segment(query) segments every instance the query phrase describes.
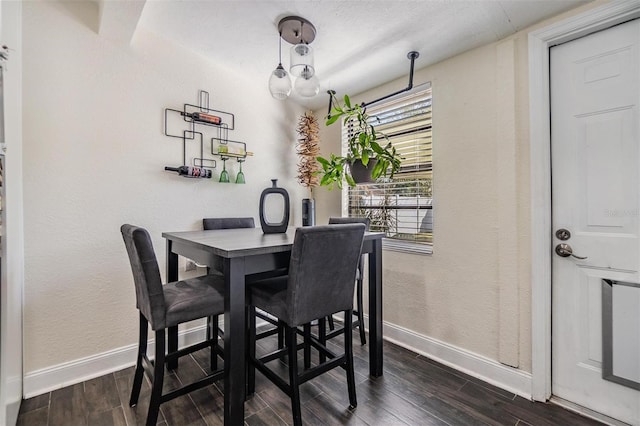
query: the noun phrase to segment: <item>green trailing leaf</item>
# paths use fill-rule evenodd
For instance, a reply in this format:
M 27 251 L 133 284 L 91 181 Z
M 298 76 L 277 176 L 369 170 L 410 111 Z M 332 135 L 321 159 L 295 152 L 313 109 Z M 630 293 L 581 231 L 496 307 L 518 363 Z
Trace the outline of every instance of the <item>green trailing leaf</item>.
M 332 113 L 328 118 L 326 121 L 326 125 L 328 126 L 332 124 L 338 120 L 341 116 L 341 114 L 339 114 L 334 111 L 332 111 Z
M 349 185 L 349 186 L 353 187 L 356 186 L 356 183 L 353 178 L 350 174 L 346 174 L 345 177 L 346 180 Z M 340 183 L 339 187 L 342 188 L 341 184 Z
M 327 174 L 325 174 L 322 178 L 320 184 L 324 186 L 329 185 L 327 184 L 331 183 L 331 176 Z
M 375 165 L 372 171 L 372 177 L 377 179 L 377 178 L 381 176 L 384 169 L 384 161 L 380 159 L 378 159 L 378 161 Z
M 384 150 L 377 142 L 373 141 L 371 143 L 371 147 L 375 153 L 381 156 L 384 155 L 385 151 Z
M 345 105 L 347 108 L 351 108 L 351 105 L 349 96 L 346 93 L 344 96 L 344 101 Z
M 316 158 L 319 163 L 321 163 L 321 165 L 326 166 L 324 165 L 329 165 L 329 161 L 322 157 L 318 157 Z
M 362 154 L 361 160 L 363 165 L 366 166 L 369 162 L 369 154 L 367 151 L 363 151 Z

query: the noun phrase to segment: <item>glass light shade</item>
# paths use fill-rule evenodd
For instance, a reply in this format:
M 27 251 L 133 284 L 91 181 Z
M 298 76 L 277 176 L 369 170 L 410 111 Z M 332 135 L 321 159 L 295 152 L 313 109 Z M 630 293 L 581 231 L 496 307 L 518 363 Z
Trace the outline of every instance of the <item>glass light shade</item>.
M 303 76 L 298 77 L 295 82 L 294 89 L 300 96 L 305 97 L 312 97 L 318 94 L 320 88 L 320 84 L 319 80 L 315 74 L 309 77 L 305 77 L 303 72 Z
M 292 88 L 291 80 L 288 74 L 284 69 L 280 63 L 277 68 L 273 72 L 269 80 L 269 89 L 271 94 L 273 98 L 280 100 L 284 100 L 290 95 Z
M 307 44 L 302 43 L 293 46 L 290 51 L 290 73 L 294 76 L 298 77 L 306 70 L 312 74 L 309 77 L 314 74 L 314 64 L 313 49 Z

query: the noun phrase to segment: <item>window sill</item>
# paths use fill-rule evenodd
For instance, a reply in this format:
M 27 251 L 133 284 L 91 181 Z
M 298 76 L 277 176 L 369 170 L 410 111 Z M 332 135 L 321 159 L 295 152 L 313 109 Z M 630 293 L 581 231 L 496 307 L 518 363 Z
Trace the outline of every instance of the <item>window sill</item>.
M 432 255 L 433 249 L 431 245 L 422 244 L 388 238 L 384 238 L 382 241 L 382 246 L 383 250 L 395 251 L 404 253 L 426 255 Z

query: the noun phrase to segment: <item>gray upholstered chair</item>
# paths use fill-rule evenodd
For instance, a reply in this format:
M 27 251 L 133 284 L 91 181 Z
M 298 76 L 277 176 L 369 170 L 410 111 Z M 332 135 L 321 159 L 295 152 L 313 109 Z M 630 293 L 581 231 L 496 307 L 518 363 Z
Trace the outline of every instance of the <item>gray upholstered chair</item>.
M 357 316 L 357 320 L 352 322 L 353 328 L 358 327 L 361 343 L 362 345 L 366 344 L 366 337 L 364 328 L 363 305 L 363 287 L 364 259 L 362 255 L 358 264 L 358 269 L 356 277 L 356 308 L 352 313 Z M 370 218 L 350 217 L 330 217 L 328 222 L 330 225 L 335 224 L 360 223 L 364 223 L 367 231 L 369 230 L 370 222 Z M 338 334 L 335 332 L 331 332 L 325 337 L 331 338 Z M 329 317 L 331 329 L 333 330 L 332 321 L 333 323 L 333 317 Z
M 207 230 L 218 229 L 226 229 L 249 228 L 255 228 L 255 223 L 253 217 L 226 217 L 222 218 L 203 218 L 203 229 Z
M 233 229 L 242 228 L 255 228 L 255 223 L 253 217 L 223 217 L 219 218 L 203 218 L 203 229 L 206 230 Z M 208 273 L 222 274 L 222 259 L 215 259 L 216 262 L 213 267 L 208 268 Z
M 365 229 L 364 224 L 344 224 L 297 228 L 292 249 L 288 275 L 261 281 L 261 285 L 250 288 L 249 299 L 250 311 L 260 308 L 285 323 L 285 348 L 259 358 L 256 354 L 255 315 L 249 315 L 249 349 L 248 394 L 255 393 L 255 367 L 289 396 L 291 400 L 294 425 L 301 425 L 301 415 L 299 385 L 329 370 L 339 366 L 346 370 L 350 407 L 357 406 L 353 363 L 351 322 L 356 271 L 361 252 Z M 315 337 L 306 332 L 312 320 L 321 320 L 336 312 L 343 312 L 345 317 L 344 336 L 344 353 L 340 355 L 333 353 Z M 297 344 L 297 331 L 299 326 L 305 326 L 305 338 L 329 360 L 305 370 L 299 375 L 297 363 L 297 350 L 307 346 Z M 281 358 L 286 352 L 289 371 L 288 383 L 268 367 L 267 363 Z
M 215 218 L 203 218 L 203 230 L 209 230 L 248 228 L 255 228 L 255 222 L 253 217 L 219 217 Z M 259 338 L 267 337 L 277 333 L 279 347 L 283 347 L 283 329 L 279 327 L 277 321 L 261 312 L 255 312 L 258 317 L 276 327 L 260 333 Z M 216 328 L 219 335 L 223 336 L 222 330 L 218 329 L 218 318 L 210 317 L 207 322 L 207 332 L 210 337 Z M 262 274 L 258 277 L 252 276 L 248 276 L 247 283 L 250 285 L 258 285 L 259 278 L 272 275 L 283 275 L 287 271 L 273 271 L 268 274 Z M 215 259 L 216 262 L 213 267 L 206 270 L 210 274 L 223 274 L 223 267 L 221 259 Z M 212 352 L 211 365 L 212 370 L 217 368 L 217 357 Z
M 209 347 L 213 353 L 222 353 L 217 343 L 217 334 L 202 342 L 165 355 L 166 345 L 165 330 L 172 328 L 176 329 L 179 324 L 201 318 L 220 315 L 224 312 L 224 283 L 219 277 L 210 275 L 169 283 L 163 285 L 151 239 L 146 229 L 126 224 L 120 227 L 132 269 L 136 294 L 136 305 L 139 312 L 139 339 L 136 365 L 130 399 L 130 407 L 137 404 L 145 372 L 152 384 L 151 398 L 146 423 L 155 426 L 161 404 L 182 395 L 209 385 L 215 381 L 223 378 L 223 370 L 218 370 L 197 381 L 166 393 L 162 393 L 165 363 L 204 348 Z M 149 324 L 155 333 L 155 359 L 151 362 L 146 354 Z

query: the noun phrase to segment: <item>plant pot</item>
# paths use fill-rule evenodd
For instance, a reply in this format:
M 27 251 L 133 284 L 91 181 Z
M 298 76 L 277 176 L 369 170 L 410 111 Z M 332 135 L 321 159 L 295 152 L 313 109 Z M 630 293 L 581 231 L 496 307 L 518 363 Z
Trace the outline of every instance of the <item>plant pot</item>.
M 361 159 L 356 159 L 350 166 L 351 175 L 357 184 L 362 184 L 375 183 L 375 179 L 372 178 L 371 174 L 374 168 L 377 163 L 377 159 L 369 159 L 367 166 L 363 166 Z

